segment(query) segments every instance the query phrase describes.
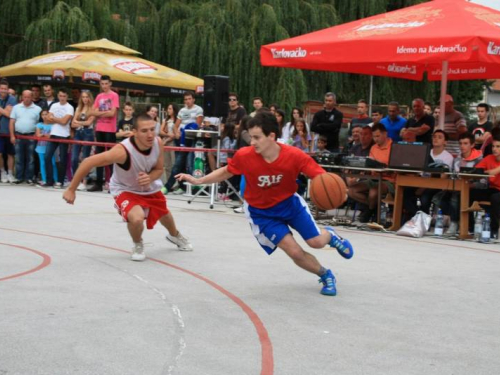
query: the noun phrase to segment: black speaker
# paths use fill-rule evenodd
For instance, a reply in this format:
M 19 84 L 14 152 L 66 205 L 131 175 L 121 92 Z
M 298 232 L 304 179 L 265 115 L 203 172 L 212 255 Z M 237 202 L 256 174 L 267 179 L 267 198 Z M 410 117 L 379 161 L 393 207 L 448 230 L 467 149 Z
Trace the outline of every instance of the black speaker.
M 203 108 L 204 112 L 204 116 L 213 117 L 223 117 L 227 116 L 228 112 L 229 77 L 225 76 L 212 75 L 204 77 L 204 103 Z

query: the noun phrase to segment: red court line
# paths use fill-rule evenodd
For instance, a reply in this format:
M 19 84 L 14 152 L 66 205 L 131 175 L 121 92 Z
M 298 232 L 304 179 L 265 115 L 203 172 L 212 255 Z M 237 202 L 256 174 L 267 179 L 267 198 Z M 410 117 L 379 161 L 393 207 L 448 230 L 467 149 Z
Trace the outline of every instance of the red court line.
M 254 326 L 257 332 L 261 346 L 261 352 L 262 360 L 261 375 L 273 375 L 274 371 L 273 348 L 268 332 L 260 318 L 249 306 L 236 296 L 216 283 L 204 277 L 193 272 L 173 264 L 157 259 L 148 257 L 149 260 L 172 268 L 185 273 L 198 279 L 206 283 L 229 298 L 241 308 L 247 315 Z M 70 238 L 32 232 L 8 228 L 0 227 L 1 230 L 57 239 L 79 243 L 129 254 L 129 252 L 124 250 L 104 245 L 96 244 L 91 242 L 78 240 Z M 23 248 L 29 250 L 31 249 Z
M 0 245 L 4 245 L 10 247 L 18 248 L 19 249 L 28 251 L 36 254 L 42 257 L 43 261 L 36 267 L 27 271 L 26 271 L 1 278 L 0 277 L 0 281 L 3 281 L 23 276 L 32 273 L 36 272 L 46 267 L 51 263 L 51 259 L 48 255 L 33 249 L 21 246 L 6 243 L 0 242 Z

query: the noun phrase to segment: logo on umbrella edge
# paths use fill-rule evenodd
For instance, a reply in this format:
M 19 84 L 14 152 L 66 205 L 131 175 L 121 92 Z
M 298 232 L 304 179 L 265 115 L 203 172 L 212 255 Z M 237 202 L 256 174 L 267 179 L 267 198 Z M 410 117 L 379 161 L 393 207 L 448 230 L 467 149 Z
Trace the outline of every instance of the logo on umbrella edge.
M 278 59 L 288 59 L 299 58 L 303 58 L 307 57 L 307 50 L 300 48 L 302 47 L 297 47 L 296 49 L 292 50 L 287 50 L 284 48 L 281 49 L 271 48 L 271 51 L 273 58 Z

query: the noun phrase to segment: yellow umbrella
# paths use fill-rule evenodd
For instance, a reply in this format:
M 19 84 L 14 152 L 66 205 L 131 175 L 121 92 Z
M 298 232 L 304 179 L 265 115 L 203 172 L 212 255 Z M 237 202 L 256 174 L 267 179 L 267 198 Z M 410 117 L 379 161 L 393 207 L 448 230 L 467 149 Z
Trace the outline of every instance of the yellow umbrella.
M 0 76 L 8 78 L 12 82 L 25 83 L 38 82 L 45 83 L 56 82 L 60 84 L 67 83 L 81 85 L 98 83 L 102 75 L 109 75 L 115 87 L 149 92 L 161 94 L 181 94 L 188 89 L 197 92 L 203 92 L 203 80 L 198 78 L 135 56 L 138 52 L 105 39 L 82 43 L 67 46 L 79 49 L 75 51 L 64 51 L 40 56 L 0 68 Z

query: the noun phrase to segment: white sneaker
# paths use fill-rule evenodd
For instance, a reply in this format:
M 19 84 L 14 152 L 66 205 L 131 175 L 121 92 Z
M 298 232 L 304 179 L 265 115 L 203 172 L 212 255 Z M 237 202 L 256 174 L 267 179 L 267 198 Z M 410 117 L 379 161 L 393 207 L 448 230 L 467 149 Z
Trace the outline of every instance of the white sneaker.
M 0 178 L 1 183 L 6 183 L 10 182 L 8 180 L 7 173 L 5 172 L 1 172 L 1 180 Z
M 56 189 L 62 189 L 63 187 L 61 183 L 60 182 L 56 182 L 55 184 L 54 182 L 53 188 Z
M 85 191 L 86 189 L 86 185 L 82 182 L 78 185 L 77 190 L 78 191 Z
M 244 213 L 244 209 L 242 205 L 241 207 L 234 208 L 233 211 L 236 213 Z
M 451 221 L 449 226 L 445 234 L 445 236 L 455 236 L 457 235 L 458 227 L 458 223 L 453 221 Z
M 144 250 L 144 246 L 142 241 L 138 243 L 134 243 L 134 246 L 132 247 L 132 251 L 130 259 L 133 261 L 141 261 L 145 260 L 146 256 Z
M 17 179 L 10 173 L 8 173 L 7 176 L 7 182 L 12 183 L 18 182 L 17 181 Z
M 185 251 L 193 251 L 193 247 L 190 243 L 188 239 L 183 236 L 179 231 L 177 236 L 168 235 L 167 234 L 166 239 L 176 245 L 177 245 L 178 249 L 178 250 Z
M 173 194 L 177 195 L 181 195 L 185 193 L 181 188 L 177 188 L 179 189 L 173 191 Z

